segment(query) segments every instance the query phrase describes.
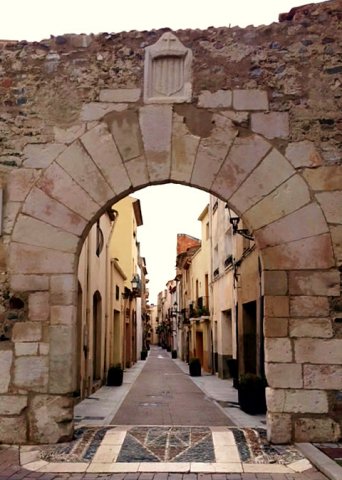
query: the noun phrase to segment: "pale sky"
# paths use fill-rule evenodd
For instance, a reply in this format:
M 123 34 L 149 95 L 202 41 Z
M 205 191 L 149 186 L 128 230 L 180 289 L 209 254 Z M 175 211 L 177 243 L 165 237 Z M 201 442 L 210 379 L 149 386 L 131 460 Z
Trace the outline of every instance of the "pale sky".
M 62 0 L 53 3 L 46 0 L 4 0 L 1 5 L 0 26 L 0 39 L 36 41 L 67 33 L 85 33 L 118 32 L 133 30 L 148 30 L 168 27 L 172 29 L 197 28 L 205 29 L 210 26 L 240 26 L 269 24 L 277 21 L 279 13 L 288 12 L 292 7 L 310 3 L 320 3 L 316 0 L 171 0 L 162 2 L 155 0 Z M 175 277 L 176 237 L 177 233 L 186 233 L 196 237 L 200 237 L 200 223 L 197 219 L 209 200 L 208 194 L 195 189 L 174 185 L 152 187 L 136 192 L 133 196 L 140 198 L 144 225 L 138 229 L 138 238 L 141 243 L 141 253 L 146 259 L 149 276 L 150 302 L 155 303 L 158 292 L 165 288 L 165 282 Z

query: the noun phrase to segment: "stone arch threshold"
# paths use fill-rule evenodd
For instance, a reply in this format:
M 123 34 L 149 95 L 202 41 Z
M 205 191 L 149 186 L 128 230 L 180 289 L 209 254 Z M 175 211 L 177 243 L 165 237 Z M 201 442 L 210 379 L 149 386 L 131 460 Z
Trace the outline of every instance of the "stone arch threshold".
M 11 172 L 8 190 L 17 192 L 18 212 L 11 235 L 9 249 L 10 290 L 28 299 L 27 321 L 15 323 L 12 340 L 6 359 L 10 367 L 6 392 L 19 406 L 15 415 L 0 417 L 0 440 L 10 443 L 53 443 L 69 437 L 73 430 L 71 393 L 75 390 L 76 276 L 78 257 L 84 238 L 97 217 L 112 203 L 145 186 L 173 182 L 203 189 L 226 201 L 241 216 L 255 236 L 263 267 L 265 349 L 266 373 L 269 385 L 267 427 L 269 439 L 275 443 L 320 439 L 331 440 L 340 437 L 340 428 L 331 401 L 333 391 L 337 389 L 337 366 L 340 362 L 340 341 L 334 338 L 329 310 L 329 297 L 339 294 L 339 273 L 336 268 L 329 229 L 319 204 L 296 165 L 302 161 L 303 152 L 294 150 L 284 156 L 289 130 L 287 113 L 267 112 L 264 92 L 255 91 L 242 109 L 196 108 L 190 105 L 158 105 L 88 104 L 83 107 L 80 124 L 66 130 L 56 129 L 56 142 L 44 146 L 43 156 L 47 161 L 43 168 L 34 164 L 40 146 L 32 147 L 34 152 L 21 169 Z M 22 346 L 38 345 L 38 352 L 31 354 Z

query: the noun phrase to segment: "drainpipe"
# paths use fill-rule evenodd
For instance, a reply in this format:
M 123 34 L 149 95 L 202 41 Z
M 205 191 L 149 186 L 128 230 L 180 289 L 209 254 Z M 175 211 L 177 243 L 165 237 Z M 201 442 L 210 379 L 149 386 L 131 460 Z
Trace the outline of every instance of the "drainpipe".
M 111 293 L 112 287 L 112 272 L 111 263 L 109 257 L 109 248 L 115 228 L 116 224 L 119 214 L 117 210 L 112 210 L 115 216 L 112 224 L 110 233 L 106 244 L 105 263 L 106 286 L 105 291 L 106 295 L 105 302 L 105 330 L 106 334 L 105 339 L 105 346 L 104 371 L 104 377 L 106 377 L 106 373 L 110 365 L 110 357 L 109 359 L 110 351 L 110 342 L 112 341 L 112 337 L 110 335 L 110 326 L 109 322 L 110 314 L 109 312 L 112 312 L 112 297 Z

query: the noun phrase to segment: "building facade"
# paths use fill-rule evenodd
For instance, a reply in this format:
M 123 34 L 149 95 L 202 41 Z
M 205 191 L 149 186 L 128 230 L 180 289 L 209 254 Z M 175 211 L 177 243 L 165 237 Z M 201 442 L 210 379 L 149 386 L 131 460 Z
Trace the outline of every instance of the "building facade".
M 85 240 L 79 257 L 78 276 L 77 344 L 78 348 L 78 357 L 76 371 L 80 399 L 86 397 L 106 382 L 108 367 L 119 364 L 127 369 L 138 360 L 144 341 L 144 324 L 146 320 L 146 279 L 147 271 L 145 259 L 140 256 L 140 246 L 137 240 L 137 229 L 142 223 L 140 201 L 131 197 L 126 197 L 105 212 L 93 226 Z

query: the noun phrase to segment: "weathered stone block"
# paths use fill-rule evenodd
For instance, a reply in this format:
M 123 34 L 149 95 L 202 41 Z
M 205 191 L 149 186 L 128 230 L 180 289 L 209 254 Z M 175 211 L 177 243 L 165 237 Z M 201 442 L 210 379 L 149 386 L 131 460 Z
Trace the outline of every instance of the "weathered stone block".
M 253 134 L 247 137 L 236 137 L 227 157 L 221 168 L 219 173 L 216 177 L 212 187 L 216 194 L 221 194 L 223 198 L 229 198 L 248 176 L 251 172 L 272 148 L 268 142 L 258 135 Z
M 314 143 L 307 140 L 288 144 L 285 154 L 295 168 L 306 167 L 314 167 L 318 166 L 322 164 L 322 159 L 315 147 Z
M 44 343 L 39 343 L 39 354 L 42 355 L 48 355 L 49 353 L 50 348 L 50 344 L 48 343 L 46 343 L 42 342 Z
M 13 240 L 20 242 L 37 246 L 41 246 L 67 252 L 72 252 L 76 251 L 79 238 L 74 235 L 63 230 L 50 225 L 44 222 L 25 215 L 19 215 L 13 233 Z
M 54 129 L 55 138 L 56 142 L 64 144 L 70 144 L 78 138 L 85 133 L 86 126 L 83 124 L 79 124 L 81 125 L 74 125 L 68 128 L 62 128 L 55 126 Z
M 331 225 L 330 228 L 331 234 L 331 238 L 335 255 L 337 263 L 338 266 L 342 265 L 342 225 L 334 226 Z
M 74 275 L 59 275 L 57 276 L 52 276 L 50 281 L 51 303 L 54 305 L 63 305 L 74 304 L 76 297 L 76 289 L 77 285 L 76 283 L 76 279 Z
M 284 271 L 263 271 L 263 287 L 264 291 L 263 294 L 272 296 L 285 295 L 287 294 L 288 288 L 287 273 Z
M 290 363 L 265 363 L 265 369 L 267 381 L 269 386 L 275 388 L 303 388 L 303 380 L 302 365 L 298 364 Z
M 281 185 L 246 212 L 244 216 L 245 220 L 256 230 L 277 220 L 285 216 L 298 209 L 304 205 L 310 203 L 310 193 L 308 187 L 303 179 L 298 174 L 291 177 L 291 178 Z
M 304 384 L 304 388 L 311 389 L 342 390 L 342 365 L 308 365 L 303 365 Z M 322 362 L 326 359 L 322 358 Z
M 288 335 L 288 318 L 265 317 L 264 318 L 264 333 L 266 337 L 287 337 Z
M 294 172 L 293 168 L 290 164 L 277 150 L 273 149 L 262 161 L 239 188 L 230 199 L 233 208 L 236 207 L 237 211 L 244 212 L 261 200 L 282 183 L 288 179 Z
M 171 173 L 171 180 L 189 182 L 190 180 L 197 151 L 200 140 L 199 136 L 192 135 L 184 121 L 184 117 L 175 113 L 174 112 L 173 117 L 172 146 Z
M 279 244 L 286 243 L 303 238 L 310 237 L 325 233 L 328 231 L 328 226 L 320 208 L 317 204 L 312 203 L 270 224 L 255 232 L 259 248 L 263 248 Z
M 333 420 L 329 418 L 297 418 L 294 423 L 295 435 L 295 440 L 298 442 L 331 442 L 338 441 L 340 437 L 341 433 L 341 429 L 339 425 Z
M 47 357 L 35 356 L 30 357 L 28 356 L 15 358 L 14 367 L 14 385 L 19 388 L 26 389 L 31 391 L 46 392 L 48 383 L 48 361 Z
M 49 277 L 44 275 L 11 275 L 10 280 L 10 285 L 12 290 L 18 292 L 35 291 L 44 290 L 48 290 L 49 286 Z
M 7 186 L 7 202 L 20 202 L 25 200 L 26 196 L 38 177 L 38 172 L 34 170 L 30 169 L 12 169 L 9 174 Z
M 334 332 L 333 331 L 331 319 L 327 318 L 306 318 L 302 319 L 290 319 L 289 324 L 289 333 L 290 337 L 308 337 L 329 338 L 333 337 Z
M 289 134 L 289 117 L 287 112 L 269 112 L 267 113 L 255 113 L 251 114 L 251 129 L 255 132 L 261 134 L 267 138 L 271 139 L 274 138 L 288 138 Z
M 316 197 L 322 208 L 326 218 L 329 223 L 342 224 L 342 191 L 335 191 L 333 192 L 327 192 L 317 193 Z
M 7 201 L 3 206 L 3 233 L 7 234 L 11 234 L 17 217 L 20 209 L 21 209 L 22 203 L 18 202 L 13 202 Z
M 249 90 L 233 90 L 233 108 L 236 110 L 268 110 L 268 101 L 267 92 L 260 90 L 253 89 Z
M 113 136 L 116 145 L 124 162 L 142 155 L 144 150 L 140 131 L 139 120 L 137 112 L 129 110 L 129 111 L 111 115 L 110 130 Z
M 101 119 L 107 114 L 111 112 L 115 112 L 119 111 L 119 112 L 127 109 L 127 104 L 106 103 L 96 102 L 91 102 L 83 105 L 80 117 L 82 121 L 86 122 L 90 122 Z
M 322 364 L 323 359 L 326 364 L 340 364 L 341 360 L 342 343 L 342 339 L 321 339 L 299 338 L 294 340 L 295 361 L 299 363 L 303 363 Z
M 99 99 L 100 102 L 109 102 L 126 103 L 137 102 L 141 95 L 141 89 L 137 88 L 133 88 L 129 89 L 110 89 L 100 90 Z
M 106 180 L 102 175 L 94 162 L 85 149 L 79 141 L 76 141 L 71 145 L 58 157 L 57 162 L 90 196 L 92 198 L 101 206 L 108 202 L 108 200 L 114 197 L 114 192 L 110 187 Z
M 23 212 L 36 218 L 76 235 L 81 235 L 86 226 L 86 222 L 82 217 L 59 202 L 53 199 L 41 190 L 37 188 L 33 188 L 25 201 L 23 208 Z
M 81 141 L 106 180 L 110 186 L 113 192 L 118 194 L 126 191 L 130 188 L 131 184 L 117 147 L 114 142 L 112 134 L 109 132 L 106 124 L 101 123 L 82 136 Z
M 37 395 L 32 398 L 29 407 L 29 440 L 34 443 L 38 444 L 64 442 L 72 439 L 73 435 L 73 398 L 61 397 L 53 395 Z
M 338 190 L 341 188 L 342 180 L 342 169 L 340 165 L 333 165 L 329 166 L 323 166 L 319 168 L 313 169 L 303 169 L 303 175 L 305 179 L 313 190 L 317 191 Z
M 25 343 L 16 342 L 15 345 L 15 354 L 17 357 L 20 356 L 30 356 L 37 355 L 38 353 L 38 345 L 40 345 L 36 342 L 23 342 Z
M 129 179 L 131 184 L 133 188 L 148 186 L 149 182 L 147 163 L 144 157 L 138 157 L 136 158 L 125 162 L 125 167 L 127 171 Z
M 37 292 L 29 295 L 28 305 L 29 307 L 29 319 L 32 321 L 44 321 L 48 320 L 50 312 L 49 297 L 49 292 Z
M 285 390 L 281 389 L 276 389 L 268 387 L 266 389 L 266 395 L 267 409 L 269 413 L 274 412 L 282 413 L 286 410 L 284 410 L 285 400 Z
M 313 390 L 309 391 L 303 390 L 290 390 L 285 392 L 285 405 L 284 407 L 286 412 L 305 413 L 328 413 L 329 406 L 328 403 L 327 392 L 320 390 Z
M 49 392 L 59 394 L 69 393 L 75 390 L 75 382 L 76 378 L 75 371 L 76 366 L 75 337 L 75 325 L 53 325 L 49 327 L 50 341 L 49 370 Z M 69 375 L 64 375 L 66 370 Z
M 330 237 L 329 233 L 295 241 L 289 243 L 263 249 L 262 252 L 263 263 L 265 269 L 273 270 L 316 269 L 325 269 L 335 266 L 335 262 L 332 250 Z
M 198 101 L 198 106 L 205 108 L 230 108 L 232 104 L 232 92 L 229 90 L 219 90 L 215 92 L 211 92 L 206 90 L 200 93 Z
M 7 393 L 11 378 L 11 370 L 13 357 L 13 353 L 12 350 L 0 350 L 0 363 L 1 367 L 0 384 L 0 393 Z
M 223 163 L 229 150 L 238 134 L 238 132 L 230 120 L 223 116 L 215 114 L 213 117 L 213 122 L 214 126 L 211 132 L 210 136 L 201 139 L 198 150 L 191 179 L 192 185 L 208 188 L 211 186 Z
M 289 272 L 289 293 L 292 295 L 315 295 L 338 296 L 340 293 L 340 275 L 338 270 L 310 272 L 305 271 L 303 272 L 297 271 Z
M 44 248 L 16 243 L 12 243 L 10 248 L 9 269 L 14 273 L 30 274 L 39 273 L 72 273 L 75 258 L 72 254 Z
M 76 314 L 75 307 L 72 305 L 64 306 L 66 305 L 59 305 L 55 306 L 51 306 L 51 325 L 71 325 L 75 323 L 76 318 Z
M 54 162 L 44 173 L 37 183 L 37 186 L 48 195 L 54 198 L 71 210 L 77 213 L 85 219 L 90 219 L 96 214 L 99 209 L 99 205 L 92 199 L 86 191 L 82 188 L 68 175 L 66 171 Z
M 0 398 L 0 415 L 20 415 L 27 405 L 28 401 L 27 396 L 23 395 L 2 395 Z
M 281 362 L 285 363 L 288 362 L 292 362 L 293 358 L 291 340 L 287 338 L 273 338 L 269 337 L 265 339 L 265 362 Z
M 267 413 L 267 436 L 268 440 L 275 444 L 284 444 L 291 443 L 292 437 L 292 426 L 291 415 L 284 413 Z
M 289 300 L 287 296 L 264 296 L 264 308 L 265 316 L 270 317 L 289 317 Z
M 24 149 L 24 154 L 26 158 L 24 161 L 24 167 L 35 168 L 45 168 L 49 166 L 66 147 L 62 144 L 58 143 L 51 143 L 49 144 L 28 144 Z
M 85 48 L 89 47 L 92 42 L 92 37 L 91 35 L 83 34 L 67 34 L 69 35 L 65 35 L 65 36 L 69 41 L 71 45 L 75 48 Z
M 27 431 L 26 418 L 24 414 L 20 416 L 12 417 L 0 417 L 0 435 L 1 441 L 5 444 L 19 444 L 26 443 L 27 439 Z
M 42 336 L 42 325 L 37 322 L 27 321 L 25 322 L 21 322 L 17 323 L 13 326 L 12 339 L 15 342 L 36 342 L 41 340 Z
M 329 315 L 329 301 L 327 297 L 319 296 L 296 296 L 290 298 L 290 315 L 294 317 L 325 317 Z
M 170 172 L 170 159 L 171 143 L 172 121 L 172 107 L 167 105 L 150 105 L 140 108 L 140 124 L 149 173 L 149 177 L 151 181 L 168 179 Z

